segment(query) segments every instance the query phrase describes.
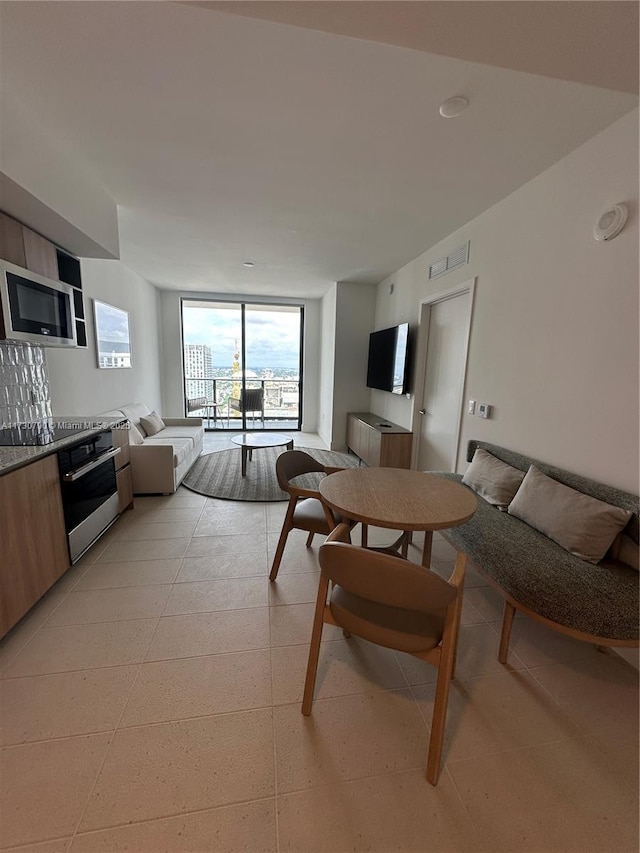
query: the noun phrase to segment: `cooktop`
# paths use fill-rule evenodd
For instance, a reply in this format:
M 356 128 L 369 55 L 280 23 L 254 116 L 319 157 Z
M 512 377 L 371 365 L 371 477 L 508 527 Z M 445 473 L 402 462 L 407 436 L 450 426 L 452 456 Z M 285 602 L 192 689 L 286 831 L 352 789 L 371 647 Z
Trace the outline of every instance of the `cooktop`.
M 44 423 L 32 423 L 22 424 L 7 428 L 0 429 L 0 446 L 33 446 L 46 445 L 82 432 L 91 428 L 92 424 L 60 424 L 48 422 Z

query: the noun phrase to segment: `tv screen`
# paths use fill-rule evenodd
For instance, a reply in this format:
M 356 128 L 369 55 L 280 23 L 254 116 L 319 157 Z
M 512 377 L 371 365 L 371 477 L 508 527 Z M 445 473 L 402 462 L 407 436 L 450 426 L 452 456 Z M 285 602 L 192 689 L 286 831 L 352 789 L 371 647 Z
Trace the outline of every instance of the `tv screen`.
M 397 326 L 373 332 L 370 336 L 367 378 L 367 387 L 374 389 L 387 391 L 398 394 L 406 393 L 408 389 L 409 341 L 409 326 L 407 322 Z

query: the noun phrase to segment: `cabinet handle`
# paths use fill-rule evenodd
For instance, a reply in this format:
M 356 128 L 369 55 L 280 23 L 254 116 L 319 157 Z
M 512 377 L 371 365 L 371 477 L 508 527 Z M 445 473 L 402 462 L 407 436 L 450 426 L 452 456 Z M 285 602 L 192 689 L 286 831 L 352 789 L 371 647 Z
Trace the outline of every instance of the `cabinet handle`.
M 109 450 L 96 459 L 79 468 L 64 474 L 63 479 L 64 482 L 75 482 L 93 470 L 111 459 L 121 452 L 120 447 L 116 447 Z

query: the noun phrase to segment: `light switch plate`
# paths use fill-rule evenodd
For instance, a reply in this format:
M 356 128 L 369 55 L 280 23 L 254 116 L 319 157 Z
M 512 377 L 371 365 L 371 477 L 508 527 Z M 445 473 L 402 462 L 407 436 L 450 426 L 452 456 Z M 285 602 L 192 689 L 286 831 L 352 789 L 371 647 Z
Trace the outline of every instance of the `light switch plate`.
M 467 413 L 471 415 L 475 414 L 476 405 L 476 401 L 474 400 L 469 400 L 468 402 Z
M 481 403 L 478 405 L 478 409 L 477 413 L 480 418 L 486 419 L 490 418 L 491 409 L 491 405 L 486 403 Z

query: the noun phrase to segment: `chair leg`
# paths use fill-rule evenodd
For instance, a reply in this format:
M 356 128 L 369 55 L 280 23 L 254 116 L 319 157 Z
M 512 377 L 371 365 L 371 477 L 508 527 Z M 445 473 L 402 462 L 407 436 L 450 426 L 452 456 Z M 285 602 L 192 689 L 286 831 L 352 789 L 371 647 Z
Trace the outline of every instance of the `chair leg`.
M 328 588 L 328 580 L 321 575 L 318 591 L 310 649 L 302 703 L 302 715 L 310 716 L 313 701 L 323 626 L 323 617 L 326 604 Z
M 288 536 L 291 528 L 284 525 L 281 531 L 269 576 L 269 580 L 273 581 L 276 579 Z
M 427 778 L 430 783 L 435 786 L 439 780 L 442 750 L 446 719 L 452 669 L 454 660 L 453 649 L 449 647 L 441 655 L 438 672 L 432 721 L 427 764 Z
M 314 537 L 314 532 L 309 532 L 306 542 L 306 547 L 311 547 Z
M 343 636 L 348 639 L 349 638 L 351 637 L 351 632 L 346 629 L 343 629 Z
M 361 527 L 361 547 L 366 548 L 368 541 L 368 525 L 362 522 Z
M 401 556 L 407 559 L 408 555 L 408 548 L 412 538 L 412 531 L 405 531 L 401 547 Z
M 501 664 L 506 664 L 508 656 L 510 639 L 513 622 L 515 614 L 515 607 L 505 600 L 503 615 L 503 621 L 499 648 L 498 659 Z

